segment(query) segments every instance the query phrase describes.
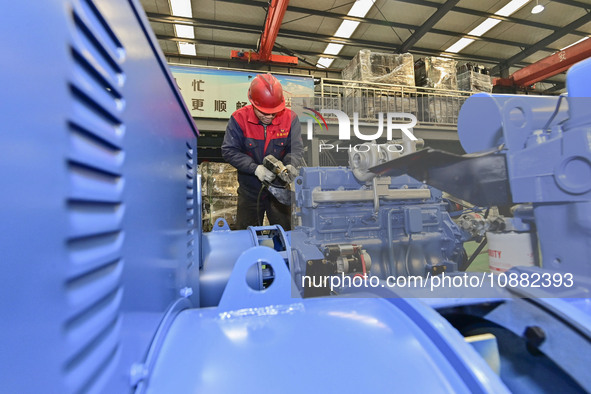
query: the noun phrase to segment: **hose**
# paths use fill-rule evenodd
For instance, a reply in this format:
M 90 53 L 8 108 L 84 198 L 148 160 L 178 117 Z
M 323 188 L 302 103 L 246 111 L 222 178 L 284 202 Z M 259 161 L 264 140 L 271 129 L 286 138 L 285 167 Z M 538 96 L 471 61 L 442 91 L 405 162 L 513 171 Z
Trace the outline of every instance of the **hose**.
M 468 268 L 475 259 L 480 253 L 487 243 L 487 241 L 486 237 L 485 237 L 478 246 L 476 250 L 473 253 L 467 262 L 464 270 Z
M 363 276 L 364 278 L 367 277 L 366 265 L 365 260 L 363 254 L 363 253 L 360 249 L 359 255 L 360 253 L 360 258 L 362 265 Z
M 554 111 L 547 122 L 544 126 L 542 130 L 545 132 L 551 131 L 549 127 L 551 123 L 554 119 L 558 113 L 559 111 L 562 99 L 566 97 L 566 94 L 562 93 L 559 97 L 557 104 Z
M 265 187 L 265 185 L 264 183 L 262 184 L 257 197 L 256 207 L 257 213 L 257 226 L 262 226 L 261 220 L 260 217 L 260 201 L 262 193 Z

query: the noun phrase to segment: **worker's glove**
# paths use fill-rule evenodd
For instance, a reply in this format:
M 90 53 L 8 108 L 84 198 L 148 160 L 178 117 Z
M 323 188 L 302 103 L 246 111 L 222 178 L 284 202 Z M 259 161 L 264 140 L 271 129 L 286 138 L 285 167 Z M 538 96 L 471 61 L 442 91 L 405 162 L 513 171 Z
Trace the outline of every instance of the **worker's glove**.
M 285 166 L 287 171 L 287 178 L 289 179 L 285 180 L 289 183 L 292 183 L 299 174 L 299 172 L 293 165 L 289 164 Z
M 267 182 L 269 183 L 273 181 L 276 175 L 262 165 L 258 165 L 255 171 L 255 174 L 260 181 L 263 182 Z

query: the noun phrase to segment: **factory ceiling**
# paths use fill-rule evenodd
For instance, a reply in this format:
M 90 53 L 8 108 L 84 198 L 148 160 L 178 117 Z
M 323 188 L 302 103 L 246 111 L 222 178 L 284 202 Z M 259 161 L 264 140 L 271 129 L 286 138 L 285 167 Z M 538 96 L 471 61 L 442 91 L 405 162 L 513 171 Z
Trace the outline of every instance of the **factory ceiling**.
M 298 57 L 301 66 L 341 70 L 358 51 L 365 48 L 384 53 L 412 53 L 415 57 L 443 55 L 489 67 L 493 76 L 507 75 L 580 41 L 591 35 L 591 0 L 359 0 L 367 6 L 361 12 L 352 10 L 356 2 L 349 0 L 291 0 L 288 5 L 277 35 L 273 53 Z M 257 0 L 190 0 L 190 11 L 172 11 L 171 0 L 140 0 L 165 55 L 174 56 L 229 60 L 231 50 L 256 51 L 264 27 L 270 2 Z M 563 88 L 563 74 L 545 80 L 547 90 Z M 532 10 L 537 5 L 545 6 L 542 12 L 534 14 Z M 189 55 L 182 55 L 179 50 L 188 51 Z M 345 27 L 352 27 L 348 32 L 342 33 Z

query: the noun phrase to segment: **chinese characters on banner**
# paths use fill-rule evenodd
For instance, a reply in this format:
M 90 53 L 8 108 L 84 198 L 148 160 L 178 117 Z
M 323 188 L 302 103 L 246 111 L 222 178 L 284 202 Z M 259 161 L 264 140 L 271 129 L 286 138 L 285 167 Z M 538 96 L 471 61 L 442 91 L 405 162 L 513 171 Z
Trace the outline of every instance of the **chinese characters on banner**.
M 249 104 L 247 93 L 250 83 L 257 73 L 233 70 L 213 69 L 188 66 L 170 66 L 171 71 L 186 104 L 193 117 L 212 118 L 229 118 L 234 111 Z M 274 74 L 281 83 L 283 88 L 287 106 L 290 106 L 292 98 L 305 97 L 313 97 L 314 86 L 312 77 L 289 75 L 278 75 Z

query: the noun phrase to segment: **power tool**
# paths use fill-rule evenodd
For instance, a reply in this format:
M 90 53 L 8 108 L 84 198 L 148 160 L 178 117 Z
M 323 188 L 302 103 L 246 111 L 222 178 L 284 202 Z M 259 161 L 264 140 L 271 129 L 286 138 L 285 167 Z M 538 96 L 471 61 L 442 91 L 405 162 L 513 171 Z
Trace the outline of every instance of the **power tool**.
M 277 182 L 273 184 L 267 182 L 263 182 L 264 185 L 275 198 L 284 205 L 291 205 L 291 189 L 290 184 L 296 174 L 294 174 L 278 159 L 272 155 L 267 155 L 263 160 L 263 166 L 275 174 Z
M 292 175 L 284 164 L 278 159 L 272 155 L 267 155 L 263 160 L 263 166 L 275 174 L 282 184 L 288 187 L 291 182 Z

